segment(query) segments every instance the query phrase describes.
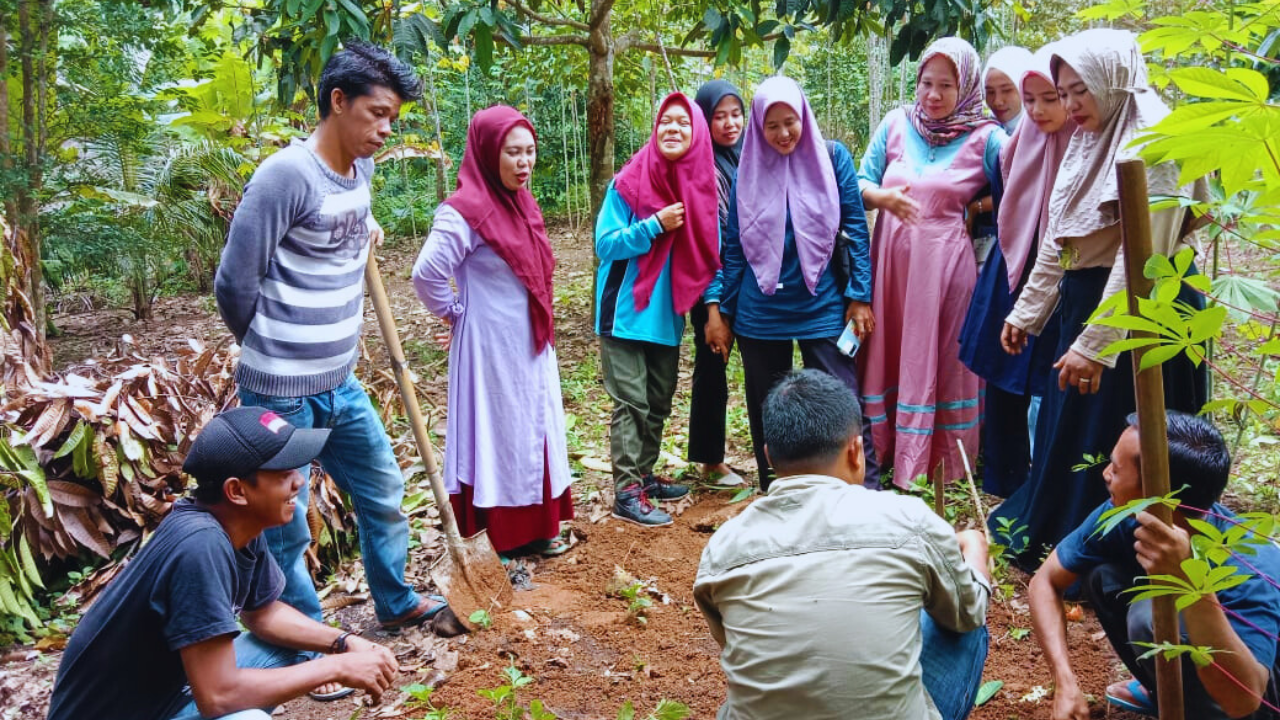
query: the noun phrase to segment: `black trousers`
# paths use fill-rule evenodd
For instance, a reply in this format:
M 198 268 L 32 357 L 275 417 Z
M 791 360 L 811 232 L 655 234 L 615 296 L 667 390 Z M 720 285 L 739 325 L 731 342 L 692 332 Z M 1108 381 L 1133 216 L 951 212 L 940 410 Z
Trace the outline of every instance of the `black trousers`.
M 724 463 L 726 439 L 726 416 L 728 396 L 727 361 L 711 350 L 706 341 L 705 330 L 708 314 L 705 304 L 700 298 L 689 312 L 689 320 L 693 327 L 695 349 L 688 430 L 688 444 L 687 459 L 691 462 L 712 465 Z
M 1026 482 L 1031 466 L 1031 445 L 1027 420 L 1031 399 L 1030 394 L 1015 394 L 1007 392 L 989 383 L 986 388 L 985 415 L 982 428 L 983 476 L 983 491 L 1006 498 Z
M 773 473 L 765 454 L 762 424 L 762 410 L 763 402 L 774 385 L 792 369 L 793 343 L 799 344 L 804 367 L 821 370 L 844 382 L 858 399 L 860 408 L 862 404 L 854 359 L 842 354 L 836 346 L 835 338 L 788 340 L 761 340 L 739 336 L 737 340 L 743 363 L 745 392 L 752 439 L 758 467 L 761 492 L 766 492 L 773 479 Z M 871 436 L 871 430 L 864 411 L 862 419 L 862 432 L 866 465 L 864 486 L 870 489 L 880 489 L 880 473 Z
M 1098 619 L 1115 651 L 1135 678 L 1146 688 L 1154 702 L 1156 686 L 1154 658 L 1137 659 L 1150 648 L 1133 643 L 1154 642 L 1151 599 L 1130 602 L 1131 595 L 1121 595 L 1122 591 L 1138 584 L 1137 576 L 1144 574 L 1136 563 L 1131 566 L 1105 564 L 1094 568 L 1084 577 L 1083 586 L 1085 597 L 1096 612 Z M 1197 675 L 1195 666 L 1189 656 L 1182 657 L 1183 698 L 1186 718 L 1198 720 L 1225 720 L 1229 717 L 1208 694 Z M 1272 667 L 1270 680 L 1264 695 L 1269 703 L 1277 704 L 1276 670 Z M 1264 705 L 1250 717 L 1254 720 L 1269 720 L 1276 716 Z M 1184 630 L 1181 642 L 1187 642 Z M 1263 582 L 1260 578 L 1248 582 Z

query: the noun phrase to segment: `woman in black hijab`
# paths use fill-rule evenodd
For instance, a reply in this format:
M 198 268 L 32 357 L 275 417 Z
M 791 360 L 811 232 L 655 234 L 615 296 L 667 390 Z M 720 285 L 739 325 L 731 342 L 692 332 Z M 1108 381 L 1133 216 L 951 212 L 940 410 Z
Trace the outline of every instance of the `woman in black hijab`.
M 695 335 L 695 360 L 693 373 L 689 428 L 688 460 L 700 464 L 704 478 L 721 485 L 739 485 L 746 482 L 724 462 L 726 411 L 728 395 L 726 368 L 734 337 L 727 322 L 720 314 L 718 293 L 709 292 L 704 302 L 696 303 L 689 314 Z M 711 80 L 700 87 L 695 99 L 708 123 L 712 138 L 716 168 L 720 225 L 722 236 L 728 214 L 728 198 L 736 176 L 745 124 L 745 105 L 738 89 L 725 80 Z

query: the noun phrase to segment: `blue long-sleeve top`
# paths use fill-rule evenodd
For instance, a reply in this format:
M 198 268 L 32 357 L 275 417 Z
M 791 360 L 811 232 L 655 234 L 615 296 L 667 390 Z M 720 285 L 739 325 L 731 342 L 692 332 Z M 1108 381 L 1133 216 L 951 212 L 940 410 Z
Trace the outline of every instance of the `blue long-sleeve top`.
M 654 240 L 663 230 L 656 214 L 646 218 L 638 218 L 611 182 L 608 188 L 596 223 L 595 236 L 595 251 L 601 261 L 597 272 L 595 332 L 602 336 L 674 346 L 680 345 L 684 328 L 684 316 L 675 312 L 672 298 L 671 261 L 668 257 L 652 291 L 649 302 L 644 310 L 637 310 L 633 290 L 638 273 L 637 259 L 650 251 Z M 705 302 L 716 302 L 720 296 L 720 277 L 718 273 L 704 293 Z
M 839 191 L 841 211 L 840 230 L 850 239 L 844 249 L 849 255 L 850 277 L 845 287 L 838 289 L 831 266 L 835 258 L 823 269 L 813 295 L 809 292 L 802 275 L 790 214 L 787 218 L 778 287 L 772 296 L 761 292 L 755 272 L 746 260 L 740 241 L 736 182 L 730 198 L 727 226 L 723 238 L 723 263 L 721 295 L 721 311 L 732 316 L 734 333 L 745 337 L 768 340 L 811 339 L 839 336 L 844 326 L 846 301 L 871 302 L 872 276 L 868 228 L 855 166 L 848 149 L 840 142 L 830 142 L 829 148 Z

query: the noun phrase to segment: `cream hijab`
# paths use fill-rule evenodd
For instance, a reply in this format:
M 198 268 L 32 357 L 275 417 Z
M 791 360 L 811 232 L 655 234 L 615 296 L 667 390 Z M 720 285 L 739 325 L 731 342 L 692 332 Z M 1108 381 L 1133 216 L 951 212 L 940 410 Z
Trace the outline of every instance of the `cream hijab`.
M 1169 114 L 1169 109 L 1149 86 L 1145 62 L 1134 35 L 1126 30 L 1095 29 L 1082 32 L 1056 43 L 1050 68 L 1056 84 L 1062 63 L 1068 64 L 1081 78 L 1096 101 L 1102 124 L 1099 132 L 1088 132 L 1078 127 L 1071 138 L 1057 176 L 1049 202 L 1049 226 L 1043 240 L 1084 237 L 1118 222 L 1118 183 L 1115 172 L 1116 162 L 1136 158 L 1140 149 L 1129 145 L 1140 132 L 1153 126 Z M 1154 195 L 1179 195 L 1178 168 L 1170 162 L 1147 168 L 1149 192 Z

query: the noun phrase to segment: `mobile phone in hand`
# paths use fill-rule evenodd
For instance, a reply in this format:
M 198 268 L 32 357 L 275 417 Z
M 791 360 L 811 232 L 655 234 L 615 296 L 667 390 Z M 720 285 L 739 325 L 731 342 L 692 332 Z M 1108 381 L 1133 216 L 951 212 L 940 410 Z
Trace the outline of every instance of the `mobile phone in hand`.
M 836 341 L 837 347 L 839 351 L 849 357 L 855 357 L 860 347 L 860 340 L 855 328 L 855 320 L 850 320 L 846 325 L 842 333 Z

